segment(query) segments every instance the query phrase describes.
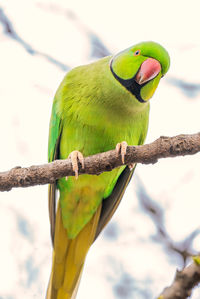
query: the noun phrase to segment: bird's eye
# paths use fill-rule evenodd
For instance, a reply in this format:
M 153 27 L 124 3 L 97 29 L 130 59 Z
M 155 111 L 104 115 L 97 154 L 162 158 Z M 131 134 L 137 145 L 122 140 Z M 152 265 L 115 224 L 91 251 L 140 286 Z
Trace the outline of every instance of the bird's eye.
M 136 56 L 140 55 L 140 52 L 142 51 L 138 50 L 134 52 L 134 56 Z

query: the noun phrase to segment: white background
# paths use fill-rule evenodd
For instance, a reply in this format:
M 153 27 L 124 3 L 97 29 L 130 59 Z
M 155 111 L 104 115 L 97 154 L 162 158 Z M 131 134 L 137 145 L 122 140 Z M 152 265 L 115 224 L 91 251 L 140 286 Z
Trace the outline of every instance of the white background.
M 56 63 L 51 63 L 53 58 L 71 68 L 95 59 L 91 57 L 92 41 L 92 33 L 98 37 L 111 53 L 116 53 L 142 40 L 153 40 L 159 42 L 168 50 L 171 57 L 171 67 L 167 75 L 161 82 L 152 100 L 148 138 L 146 142 L 153 141 L 161 135 L 171 136 L 182 133 L 195 133 L 199 131 L 200 91 L 200 72 L 199 1 L 161 1 L 157 0 L 91 1 L 68 1 L 0 0 L 0 4 L 4 14 L 8 17 L 20 39 L 16 40 L 4 32 L 5 27 L 0 23 L 0 171 L 7 170 L 15 166 L 27 166 L 45 163 L 47 159 L 48 128 L 53 96 L 65 73 Z M 167 232 L 176 244 L 182 241 L 200 226 L 199 210 L 200 206 L 199 199 L 200 163 L 199 154 L 190 157 L 161 160 L 158 164 L 146 166 L 138 165 L 135 180 L 133 179 L 112 221 L 90 250 L 85 267 L 79 292 L 78 299 L 89 298 L 101 299 L 128 298 L 154 298 L 172 281 L 177 267 L 180 269 L 183 263 L 180 255 L 167 251 L 165 243 L 160 240 L 155 241 L 157 229 L 148 213 L 145 213 L 136 194 L 138 190 L 144 187 L 149 197 L 157 203 L 163 212 L 164 221 Z M 51 253 L 47 201 L 47 186 L 13 190 L 9 192 L 0 193 L 0 299 L 44 298 L 51 265 Z M 200 239 L 198 234 L 191 245 L 191 253 L 199 252 L 200 247 Z M 200 298 L 200 292 L 196 288 L 192 298 Z M 32 56 L 27 50 L 28 45 L 36 51 Z

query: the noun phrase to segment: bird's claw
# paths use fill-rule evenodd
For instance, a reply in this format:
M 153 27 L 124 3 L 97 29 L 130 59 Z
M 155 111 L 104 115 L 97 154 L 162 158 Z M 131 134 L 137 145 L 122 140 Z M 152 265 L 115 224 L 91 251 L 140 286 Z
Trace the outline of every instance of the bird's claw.
M 72 152 L 71 152 L 69 156 L 67 157 L 71 159 L 72 167 L 72 168 L 75 173 L 75 178 L 78 179 L 78 162 L 80 162 L 83 170 L 84 168 L 84 158 L 82 153 L 76 150 Z
M 122 162 L 124 165 L 125 161 L 125 156 L 127 151 L 127 147 L 128 145 L 126 141 L 124 141 L 122 142 L 117 144 L 116 146 L 116 150 L 118 155 L 121 154 Z M 128 166 L 130 170 L 130 171 L 135 167 L 135 163 L 130 163 Z
M 128 166 L 130 170 L 130 171 L 135 167 L 135 163 L 130 163 Z
M 125 158 L 127 147 L 128 145 L 126 141 L 124 141 L 122 142 L 117 144 L 116 146 L 116 150 L 118 155 L 121 154 L 122 161 L 123 165 L 125 162 Z

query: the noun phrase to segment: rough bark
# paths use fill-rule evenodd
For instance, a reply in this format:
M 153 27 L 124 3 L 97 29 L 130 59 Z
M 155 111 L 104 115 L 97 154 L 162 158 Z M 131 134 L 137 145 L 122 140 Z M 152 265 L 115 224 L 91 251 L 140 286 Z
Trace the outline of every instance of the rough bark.
M 200 258 L 196 257 L 195 259 L 194 257 L 194 263 L 185 268 L 181 271 L 177 271 L 173 282 L 170 287 L 165 288 L 161 295 L 157 298 L 160 299 L 185 299 L 191 296 L 192 290 L 200 281 L 200 266 L 199 261 L 200 263 Z
M 167 137 L 161 136 L 160 138 L 149 144 L 138 146 L 127 146 L 127 153 L 125 157 L 125 164 L 135 163 L 150 164 L 156 163 L 159 159 L 163 158 L 181 156 L 192 155 L 200 151 L 200 133 L 187 135 L 180 135 L 173 137 Z M 22 168 L 18 166 L 8 171 L 0 173 L 0 191 L 8 191 L 15 187 L 27 187 L 37 185 L 41 185 L 55 182 L 58 179 L 65 176 L 73 176 L 74 174 L 71 164 L 70 159 L 64 160 L 57 160 L 47 164 Z M 85 173 L 93 175 L 97 175 L 103 172 L 111 170 L 122 165 L 121 156 L 116 154 L 115 150 L 110 151 L 87 157 L 84 160 L 85 167 L 82 169 L 79 163 L 79 174 L 83 174 Z

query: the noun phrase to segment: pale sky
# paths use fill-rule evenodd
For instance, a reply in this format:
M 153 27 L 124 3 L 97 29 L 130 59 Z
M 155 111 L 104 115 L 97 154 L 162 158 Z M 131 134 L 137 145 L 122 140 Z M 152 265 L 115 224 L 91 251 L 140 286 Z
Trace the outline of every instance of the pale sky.
M 167 76 L 162 81 L 151 102 L 150 124 L 147 142 L 153 141 L 161 135 L 174 135 L 182 133 L 195 133 L 199 131 L 200 91 L 200 36 L 199 1 L 135 1 L 131 0 L 117 1 L 66 1 L 0 0 L 0 5 L 12 23 L 19 36 L 36 51 L 52 57 L 70 67 L 86 63 L 91 60 L 88 30 L 97 35 L 111 52 L 115 53 L 143 40 L 154 40 L 166 47 L 171 57 L 171 67 Z M 180 258 L 172 254 L 170 259 L 159 242 L 154 242 L 155 227 L 151 219 L 143 211 L 137 199 L 137 183 L 133 179 L 123 200 L 110 225 L 116 227 L 117 234 L 113 240 L 107 237 L 109 229 L 102 234 L 89 252 L 77 299 L 90 298 L 100 299 L 131 298 L 120 296 L 118 290 L 122 284 L 129 288 L 132 298 L 142 299 L 147 298 L 143 291 L 148 291 L 149 299 L 153 299 L 165 287 L 170 284 L 177 267 L 181 266 Z M 46 59 L 44 55 L 30 55 L 21 44 L 5 35 L 0 22 L 0 106 L 1 166 L 2 171 L 18 165 L 25 166 L 47 162 L 47 146 L 49 121 L 53 96 L 65 73 L 57 66 Z M 15 190 L 0 194 L 0 231 L 1 235 L 0 276 L 0 299 L 43 298 L 49 277 L 51 264 L 51 248 L 47 204 L 47 186 Z M 146 166 L 138 165 L 136 173 L 144 185 L 147 192 L 165 211 L 166 229 L 175 242 L 181 241 L 199 226 L 199 193 L 200 169 L 199 154 L 192 157 L 166 159 L 154 165 Z M 198 235 L 193 242 L 194 249 L 200 251 Z M 200 291 L 196 289 L 192 299 L 199 299 Z M 187 84 L 196 84 L 196 89 L 192 91 Z

